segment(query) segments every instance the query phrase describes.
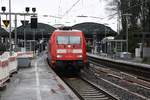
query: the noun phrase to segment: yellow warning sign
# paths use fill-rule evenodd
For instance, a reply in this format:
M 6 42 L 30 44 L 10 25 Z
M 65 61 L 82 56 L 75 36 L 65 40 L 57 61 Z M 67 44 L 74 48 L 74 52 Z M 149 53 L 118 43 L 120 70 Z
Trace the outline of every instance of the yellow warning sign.
M 3 20 L 3 22 L 6 28 L 7 28 L 10 22 L 9 20 Z

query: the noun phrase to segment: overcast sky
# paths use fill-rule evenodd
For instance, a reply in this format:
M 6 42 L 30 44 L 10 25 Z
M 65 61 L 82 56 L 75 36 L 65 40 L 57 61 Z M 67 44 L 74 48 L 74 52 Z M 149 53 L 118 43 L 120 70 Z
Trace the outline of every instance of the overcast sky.
M 36 11 L 38 14 L 38 22 L 46 23 L 47 24 L 51 25 L 58 24 L 73 25 L 78 23 L 87 22 L 95 22 L 103 24 L 104 23 L 108 23 L 107 27 L 108 26 L 109 26 L 116 31 L 117 29 L 117 19 L 115 18 L 110 20 L 109 21 L 107 16 L 111 13 L 105 10 L 106 6 L 107 0 L 11 0 L 12 3 L 11 4 L 12 12 L 25 12 L 25 7 L 29 7 L 31 8 L 34 7 L 38 10 Z M 6 8 L 7 10 L 5 11 L 8 11 L 8 8 L 9 0 L 1 0 L 0 3 L 0 7 L 4 6 L 8 7 Z M 18 16 L 18 26 L 21 25 L 20 20 L 22 20 L 25 18 L 22 16 Z M 81 15 L 89 16 L 89 17 L 82 18 L 84 17 L 76 17 Z M 53 17 L 49 17 L 52 16 L 63 17 L 60 19 Z M 2 19 L 6 19 L 6 16 L 2 16 Z M 79 1 L 75 6 L 72 5 Z M 48 15 L 48 17 L 44 17 L 43 15 Z M 30 19 L 30 17 L 26 17 L 26 19 Z M 93 17 L 100 17 L 98 18 L 91 18 Z M 31 9 L 30 10 L 30 12 L 32 12 Z M 13 16 L 12 19 L 13 20 L 14 20 Z M 72 9 L 69 8 L 73 7 L 72 8 Z

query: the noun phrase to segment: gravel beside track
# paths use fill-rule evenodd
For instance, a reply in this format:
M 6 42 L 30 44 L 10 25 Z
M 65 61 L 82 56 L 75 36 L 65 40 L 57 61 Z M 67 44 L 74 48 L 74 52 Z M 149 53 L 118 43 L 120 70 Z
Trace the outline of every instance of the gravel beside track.
M 89 69 L 87 69 L 85 70 L 80 74 L 84 77 L 85 77 L 92 82 L 96 84 L 102 88 L 103 88 L 107 91 L 113 94 L 118 96 L 120 99 L 121 100 L 147 100 L 149 96 L 149 91 L 147 90 L 144 91 L 144 95 L 145 93 L 144 97 L 143 95 L 138 95 L 137 93 L 133 93 L 136 91 L 141 92 L 139 87 L 138 88 L 137 90 L 135 87 L 132 87 L 134 85 L 127 84 L 129 83 L 125 84 L 127 82 L 119 81 L 118 82 L 117 78 L 113 78 L 109 76 L 106 76 L 105 73 L 100 74 L 96 74 L 93 70 Z M 125 86 L 129 88 L 131 89 L 124 88 Z M 129 90 L 132 89 L 132 91 Z M 131 86 L 132 88 L 130 88 Z M 119 82 L 121 83 L 118 83 Z
M 87 82 L 86 81 L 79 78 L 64 78 L 66 79 L 62 79 L 68 84 L 70 84 L 68 85 L 74 89 L 74 90 L 78 92 L 78 94 L 83 98 L 81 99 L 88 100 L 119 100 L 114 98 L 113 97 L 101 90 L 92 86 L 92 85 Z

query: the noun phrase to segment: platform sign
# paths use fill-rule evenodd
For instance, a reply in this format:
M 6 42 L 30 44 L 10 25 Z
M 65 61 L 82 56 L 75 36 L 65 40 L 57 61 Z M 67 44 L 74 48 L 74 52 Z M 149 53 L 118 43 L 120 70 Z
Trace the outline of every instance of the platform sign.
M 8 20 L 3 20 L 3 22 L 6 28 L 7 28 L 10 23 L 10 21 Z

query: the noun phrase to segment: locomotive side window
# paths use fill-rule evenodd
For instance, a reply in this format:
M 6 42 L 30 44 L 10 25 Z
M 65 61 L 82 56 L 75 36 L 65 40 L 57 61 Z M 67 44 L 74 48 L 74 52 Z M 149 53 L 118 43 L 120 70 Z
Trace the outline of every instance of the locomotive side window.
M 80 44 L 81 42 L 80 36 L 58 36 L 57 39 L 57 43 L 60 44 Z

